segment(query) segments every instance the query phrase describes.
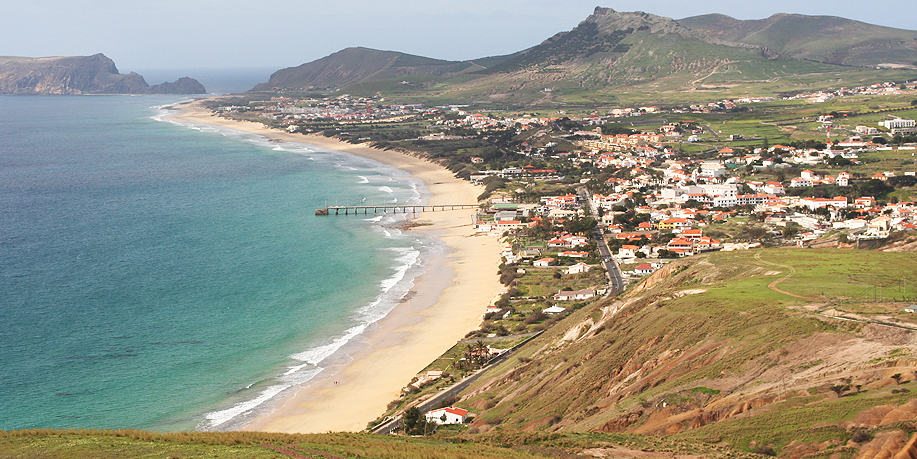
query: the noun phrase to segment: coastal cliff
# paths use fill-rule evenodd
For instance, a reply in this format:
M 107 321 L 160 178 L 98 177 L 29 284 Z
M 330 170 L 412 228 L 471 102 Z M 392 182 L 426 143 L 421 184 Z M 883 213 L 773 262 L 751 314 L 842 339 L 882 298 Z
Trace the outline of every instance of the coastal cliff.
M 151 86 L 138 73 L 121 74 L 111 59 L 100 53 L 90 56 L 54 57 L 37 58 L 17 57 L 0 57 L 0 94 L 35 95 L 110 94 L 202 94 L 207 92 L 202 84 L 191 78 L 181 78 L 175 82 Z

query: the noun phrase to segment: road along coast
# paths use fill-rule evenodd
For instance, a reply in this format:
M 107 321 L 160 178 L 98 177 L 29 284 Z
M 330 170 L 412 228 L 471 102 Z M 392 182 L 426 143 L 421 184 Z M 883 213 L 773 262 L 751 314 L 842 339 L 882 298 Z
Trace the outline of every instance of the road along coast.
M 470 209 L 421 213 L 417 216 L 425 223 L 408 231 L 425 231 L 431 236 L 440 238 L 449 249 L 443 262 L 430 262 L 431 267 L 416 280 L 411 297 L 366 331 L 360 347 L 347 362 L 328 368 L 293 395 L 282 400 L 270 412 L 255 419 L 246 426 L 245 430 L 297 433 L 315 433 L 333 431 L 360 431 L 384 412 L 388 403 L 397 398 L 413 376 L 470 332 L 479 327 L 486 308 L 503 291 L 497 275 L 502 245 L 497 238 L 477 234 L 473 228 Z M 402 170 L 423 182 L 430 194 L 428 205 L 474 203 L 483 188 L 454 177 L 450 171 L 428 160 L 398 152 L 381 150 L 365 145 L 355 145 L 318 135 L 295 134 L 269 128 L 260 123 L 230 120 L 217 116 L 194 102 L 174 107 L 180 111 L 170 117 L 176 121 L 222 127 L 259 135 L 280 142 L 295 142 L 348 153 L 375 160 Z

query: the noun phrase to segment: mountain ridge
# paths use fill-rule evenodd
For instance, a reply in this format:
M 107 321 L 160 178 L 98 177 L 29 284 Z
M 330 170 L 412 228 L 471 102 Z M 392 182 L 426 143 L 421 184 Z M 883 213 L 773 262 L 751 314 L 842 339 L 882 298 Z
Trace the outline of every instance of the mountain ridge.
M 834 64 L 867 67 L 883 65 L 917 65 L 917 31 L 880 26 L 834 16 L 810 16 L 798 14 L 778 13 L 768 18 L 756 20 L 741 20 L 720 14 L 711 14 L 679 19 L 679 23 L 703 35 L 735 42 L 766 47 L 781 55 L 798 59 L 807 59 Z
M 89 56 L 62 56 L 35 58 L 21 57 L 0 57 L 0 94 L 27 95 L 113 94 L 203 94 L 207 91 L 202 84 L 192 78 L 184 77 L 174 82 L 151 86 L 138 73 L 121 74 L 113 61 L 102 53 Z
M 469 70 L 475 70 L 479 67 L 468 61 L 447 61 L 393 51 L 384 51 L 361 47 L 349 47 L 320 59 L 294 67 L 279 70 L 270 76 L 269 81 L 255 86 L 251 91 L 262 91 L 277 87 L 305 89 L 316 88 L 326 89 L 344 87 L 372 79 L 396 78 L 406 76 L 438 76 L 463 73 Z
M 818 75 L 835 72 L 874 71 L 878 67 L 917 69 L 917 31 L 889 28 L 836 17 L 779 14 L 763 20 L 745 21 L 718 14 L 698 16 L 678 20 L 643 12 L 618 12 L 611 8 L 598 7 L 572 30 L 557 33 L 536 45 L 512 54 L 460 61 L 447 61 L 367 48 L 349 48 L 308 63 L 274 72 L 269 82 L 258 85 L 251 91 L 288 90 L 345 90 L 363 94 L 382 89 L 404 94 L 413 90 L 415 94 L 448 94 L 457 101 L 478 100 L 520 101 L 559 100 L 566 94 L 579 94 L 575 97 L 594 97 L 596 93 L 643 85 L 643 89 L 692 90 L 728 87 L 745 82 L 763 82 L 803 74 L 822 80 Z

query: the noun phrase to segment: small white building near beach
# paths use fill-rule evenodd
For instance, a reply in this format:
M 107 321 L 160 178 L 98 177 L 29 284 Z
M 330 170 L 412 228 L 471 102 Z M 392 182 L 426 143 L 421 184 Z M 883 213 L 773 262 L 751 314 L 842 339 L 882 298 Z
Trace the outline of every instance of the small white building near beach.
M 441 425 L 446 424 L 461 424 L 465 422 L 468 411 L 460 408 L 449 407 L 428 411 L 425 415 L 425 417 L 428 422 L 433 422 Z

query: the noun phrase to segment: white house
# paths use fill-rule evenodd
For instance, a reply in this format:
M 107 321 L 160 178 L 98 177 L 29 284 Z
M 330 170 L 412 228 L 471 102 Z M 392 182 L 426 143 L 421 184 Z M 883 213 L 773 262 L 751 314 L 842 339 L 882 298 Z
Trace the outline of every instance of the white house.
M 804 187 L 808 187 L 812 186 L 812 180 L 801 177 L 796 177 L 791 180 L 790 187 L 793 188 Z
M 842 196 L 838 196 L 832 199 L 824 198 L 801 198 L 798 205 L 807 207 L 812 210 L 823 207 L 832 207 L 840 209 L 848 208 L 848 202 L 846 197 Z
M 536 267 L 548 267 L 552 265 L 557 261 L 553 258 L 547 257 L 549 258 L 544 258 L 534 261 L 533 264 Z
M 562 301 L 583 300 L 591 298 L 596 295 L 596 291 L 589 289 L 583 289 L 585 290 L 573 291 L 560 291 L 553 296 L 556 301 Z
M 785 190 L 782 184 L 778 182 L 766 182 L 762 190 L 764 193 L 774 195 L 781 195 L 785 194 Z
M 634 273 L 638 275 L 644 275 L 651 274 L 655 271 L 654 267 L 648 264 L 641 264 L 634 269 Z
M 727 171 L 725 166 L 721 163 L 715 162 L 706 162 L 702 163 L 698 170 L 697 176 L 712 177 L 720 177 L 725 176 Z
M 836 185 L 841 186 L 848 186 L 849 184 L 850 175 L 849 173 L 845 171 L 838 174 L 836 181 Z
M 425 417 L 428 422 L 433 422 L 441 425 L 444 424 L 460 424 L 464 423 L 468 411 L 460 408 L 449 407 L 429 411 L 425 415 Z
M 565 270 L 565 274 L 576 274 L 585 273 L 590 271 L 591 267 L 585 263 L 580 262 L 569 267 Z
M 636 245 L 622 245 L 617 255 L 621 258 L 636 258 L 636 252 L 640 247 Z

